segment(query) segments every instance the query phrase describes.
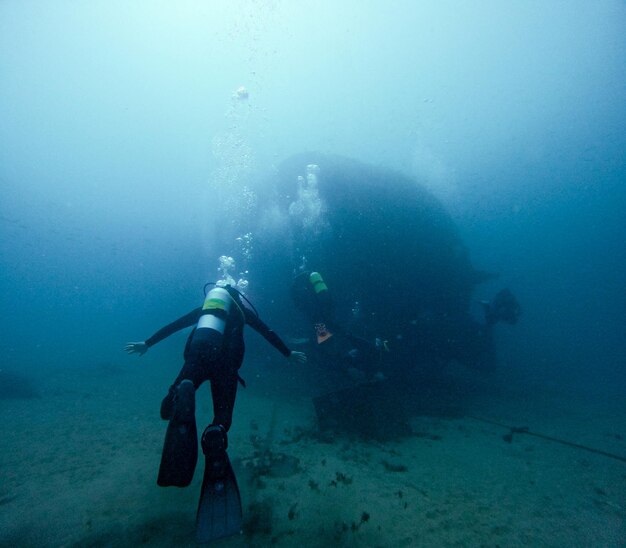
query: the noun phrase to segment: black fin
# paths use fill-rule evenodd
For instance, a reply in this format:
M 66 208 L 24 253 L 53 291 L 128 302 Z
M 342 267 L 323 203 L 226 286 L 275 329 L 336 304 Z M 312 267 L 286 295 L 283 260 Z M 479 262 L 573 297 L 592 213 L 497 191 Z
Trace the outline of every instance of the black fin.
M 241 531 L 243 522 L 241 500 L 236 478 L 226 451 L 226 436 L 220 426 L 210 426 L 204 431 L 202 444 L 205 455 L 205 469 L 201 494 L 198 507 L 196 523 L 196 540 L 200 543 L 205 543 L 217 539 L 237 534 Z
M 157 483 L 160 487 L 170 486 L 185 487 L 189 485 L 193 478 L 198 456 L 198 441 L 195 417 L 195 389 L 191 380 L 183 380 L 177 388 L 174 413 L 168 425 L 164 443 Z

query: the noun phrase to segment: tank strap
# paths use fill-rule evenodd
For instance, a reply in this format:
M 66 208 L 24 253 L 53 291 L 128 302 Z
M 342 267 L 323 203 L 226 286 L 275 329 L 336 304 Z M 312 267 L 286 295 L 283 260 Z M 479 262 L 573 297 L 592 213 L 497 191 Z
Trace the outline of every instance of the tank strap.
M 242 309 L 237 302 L 237 300 L 230 295 L 231 298 L 234 304 L 238 310 L 241 316 L 243 322 L 245 323 L 245 315 Z

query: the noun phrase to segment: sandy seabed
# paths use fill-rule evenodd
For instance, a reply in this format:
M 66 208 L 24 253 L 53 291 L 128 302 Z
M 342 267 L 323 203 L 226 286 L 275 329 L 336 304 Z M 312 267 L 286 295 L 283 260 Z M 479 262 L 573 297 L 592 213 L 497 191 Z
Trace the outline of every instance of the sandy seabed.
M 474 395 L 460 416 L 415 415 L 411 420 L 412 435 L 391 442 L 361 441 L 344 436 L 319 435 L 310 398 L 287 399 L 250 388 L 239 393 L 229 449 L 242 494 L 245 524 L 242 534 L 215 542 L 214 546 L 492 546 L 626 546 L 626 462 L 524 434 L 515 434 L 510 444 L 502 439 L 509 431 L 476 418 L 519 426 L 626 457 L 626 406 L 620 398 L 586 397 L 539 390 L 510 392 L 503 388 L 484 397 Z M 164 375 L 151 376 L 137 368 L 100 366 L 89 369 L 55 371 L 42 382 L 39 399 L 1 399 L 0 508 L 0 546 L 195 546 L 195 514 L 204 464 L 201 458 L 190 488 L 159 488 L 155 483 L 165 426 L 158 416 L 158 406 L 168 384 Z M 202 387 L 198 393 L 199 431 L 210 416 L 209 389 Z

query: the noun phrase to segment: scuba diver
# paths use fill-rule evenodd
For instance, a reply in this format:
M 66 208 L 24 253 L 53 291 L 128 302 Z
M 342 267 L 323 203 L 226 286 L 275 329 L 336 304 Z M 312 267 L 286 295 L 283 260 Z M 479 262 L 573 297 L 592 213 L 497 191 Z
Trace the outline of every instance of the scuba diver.
M 492 301 L 481 301 L 484 311 L 485 322 L 487 326 L 492 326 L 501 321 L 508 323 L 512 325 L 516 324 L 521 313 L 521 307 L 517 300 L 509 289 L 505 288 L 498 292 L 495 296 Z
M 236 289 L 229 285 L 206 284 L 205 289 L 206 296 L 203 305 L 162 328 L 145 341 L 126 343 L 125 352 L 142 355 L 152 346 L 181 329 L 194 326 L 187 340 L 184 352 L 184 365 L 162 402 L 160 412 L 162 419 L 169 421 L 165 438 L 157 482 L 159 486 L 188 486 L 192 481 L 198 457 L 198 440 L 195 416 L 195 392 L 204 381 L 210 380 L 214 418 L 201 435 L 201 443 L 205 459 L 205 468 L 196 521 L 198 542 L 205 542 L 238 533 L 242 525 L 242 507 L 237 483 L 227 452 L 227 433 L 230 429 L 238 382 L 245 386 L 238 372 L 244 357 L 243 327 L 247 324 L 260 334 L 292 363 L 305 363 L 307 359 L 303 352 L 291 351 L 276 333 L 261 320 L 253 305 Z M 252 310 L 243 305 L 241 296 L 247 301 Z M 216 286 L 206 293 L 208 285 Z
M 332 389 L 317 389 L 312 399 L 319 430 L 342 433 L 368 440 L 386 441 L 411 433 L 409 418 L 399 396 L 397 371 L 387 347 L 387 342 L 380 338 L 355 336 L 354 331 L 367 333 L 367 327 L 362 321 L 359 304 L 355 302 L 352 308 L 352 322 L 347 322 L 347 329 L 335 321 L 331 293 L 321 274 L 315 271 L 299 273 L 293 280 L 291 294 L 294 304 L 306 317 L 315 331 L 315 341 L 312 345 L 322 368 L 337 370 L 339 377 L 331 373 Z
M 323 357 L 325 362 L 338 363 L 345 367 L 346 371 L 354 376 L 380 378 L 382 374 L 379 370 L 383 352 L 388 351 L 386 341 L 377 338 L 373 343 L 361 337 L 354 335 L 336 323 L 334 319 L 332 298 L 329 289 L 320 273 L 315 271 L 306 271 L 298 274 L 292 282 L 291 295 L 295 306 L 303 313 L 314 328 L 317 344 L 316 348 Z

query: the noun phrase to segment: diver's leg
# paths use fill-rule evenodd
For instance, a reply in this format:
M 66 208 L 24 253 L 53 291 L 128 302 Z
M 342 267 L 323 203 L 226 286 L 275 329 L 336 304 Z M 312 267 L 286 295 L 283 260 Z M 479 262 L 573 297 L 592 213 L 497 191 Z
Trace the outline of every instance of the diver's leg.
M 237 389 L 238 379 L 237 372 L 243 359 L 243 346 L 237 347 L 226 353 L 227 359 L 210 367 L 210 376 L 214 413 L 212 424 L 207 427 L 202 436 L 202 447 L 205 458 L 205 469 L 200 499 L 197 514 L 197 528 L 196 537 L 199 542 L 208 542 L 215 539 L 239 533 L 242 526 L 242 509 L 238 485 L 227 452 L 227 434 L 232 422 L 232 416 Z
M 181 382 L 185 380 L 190 380 L 196 390 L 206 379 L 206 374 L 200 366 L 194 362 L 190 362 L 186 361 L 174 382 L 169 388 L 168 393 L 162 401 L 160 411 L 161 418 L 164 420 L 171 420 L 175 409 L 175 403 L 178 388 Z
M 211 390 L 212 396 L 214 417 L 211 425 L 219 425 L 223 427 L 225 432 L 228 432 L 231 426 L 234 406 L 238 385 L 238 378 L 236 370 L 232 370 L 226 371 L 220 371 L 211 378 Z

